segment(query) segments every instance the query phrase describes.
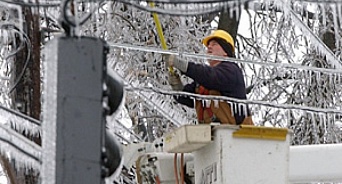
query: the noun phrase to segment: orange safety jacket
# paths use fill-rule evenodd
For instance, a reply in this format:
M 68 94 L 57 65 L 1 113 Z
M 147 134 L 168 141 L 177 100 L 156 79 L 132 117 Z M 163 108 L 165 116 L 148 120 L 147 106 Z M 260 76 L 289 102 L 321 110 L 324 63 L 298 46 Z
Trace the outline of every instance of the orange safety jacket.
M 195 107 L 197 115 L 198 121 L 199 123 L 204 124 L 208 124 L 212 122 L 219 122 L 222 124 L 227 124 L 236 125 L 236 121 L 232 112 L 232 110 L 230 106 L 227 102 L 223 101 L 220 101 L 215 104 L 216 103 L 212 101 L 200 100 L 196 100 L 195 103 Z M 210 95 L 221 96 L 220 92 L 216 90 L 209 90 L 203 87 L 204 86 L 200 86 L 195 89 L 196 94 L 206 95 Z M 246 116 L 241 124 L 246 125 L 254 125 L 251 115 L 247 116 L 247 118 Z

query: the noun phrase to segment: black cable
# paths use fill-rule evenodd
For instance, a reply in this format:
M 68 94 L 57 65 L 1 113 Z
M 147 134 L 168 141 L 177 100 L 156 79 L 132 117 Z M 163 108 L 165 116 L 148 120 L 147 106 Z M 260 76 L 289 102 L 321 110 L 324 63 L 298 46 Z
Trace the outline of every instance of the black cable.
M 25 33 L 20 31 L 19 28 L 12 24 L 4 24 L 0 26 L 2 27 L 0 28 L 5 29 L 12 29 L 23 35 L 25 39 L 25 41 L 27 48 L 27 55 L 25 63 L 23 68 L 17 80 L 11 88 L 10 87 L 9 94 L 12 93 L 15 88 L 18 84 L 22 78 L 26 69 L 27 69 L 28 65 L 31 55 L 31 46 L 32 46 L 30 41 L 28 37 Z M 7 59 L 12 56 L 16 54 L 17 52 L 23 48 L 23 46 L 21 46 L 13 53 L 12 53 L 8 56 L 5 58 Z
M 20 81 L 22 79 L 25 72 L 28 66 L 29 60 L 30 62 L 31 54 L 31 47 L 32 45 L 28 36 L 23 32 L 21 32 L 25 39 L 25 41 L 27 49 L 27 55 L 25 63 L 23 68 L 20 74 L 19 75 L 19 76 L 12 87 L 10 88 L 9 93 L 9 94 L 12 93 L 15 88 L 16 88 Z
M 18 48 L 14 51 L 6 55 L 7 56 L 3 59 L 6 60 L 7 60 L 11 57 L 15 56 L 19 51 L 20 50 L 24 48 L 24 45 L 25 44 L 21 43 Z M 15 25 L 11 24 L 2 24 L 0 29 L 6 28 L 5 29 L 9 27 L 13 27 L 14 30 L 18 33 L 20 33 L 19 28 L 18 29 Z
M 44 4 L 36 3 L 27 3 L 19 1 L 7 0 L 0 0 L 0 2 L 4 2 L 5 3 L 18 5 L 26 7 L 28 6 L 29 7 L 59 7 L 60 5 L 60 3 L 48 3 Z

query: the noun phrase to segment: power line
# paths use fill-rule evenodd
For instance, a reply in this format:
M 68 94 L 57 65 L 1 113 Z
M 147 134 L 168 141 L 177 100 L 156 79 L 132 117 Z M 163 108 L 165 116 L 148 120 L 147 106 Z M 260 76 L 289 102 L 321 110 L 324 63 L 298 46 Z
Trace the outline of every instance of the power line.
M 255 60 L 250 60 L 233 58 L 225 57 L 221 57 L 209 55 L 197 54 L 186 52 L 178 52 L 169 50 L 167 51 L 163 50 L 159 48 L 143 46 L 128 44 L 115 43 L 111 42 L 112 43 L 108 43 L 109 46 L 115 48 L 132 50 L 136 51 L 149 52 L 154 53 L 167 54 L 179 56 L 183 56 L 191 58 L 204 59 L 214 59 L 219 60 L 224 62 L 226 61 L 240 63 L 246 63 L 270 67 L 277 67 L 287 69 L 293 69 L 307 71 L 320 72 L 326 74 L 342 74 L 342 70 L 326 68 L 321 68 L 302 65 L 290 63 L 282 63 L 266 62 L 262 62 Z
M 9 113 L 14 115 L 33 124 L 33 125 L 40 126 L 41 126 L 41 122 L 31 117 L 25 115 L 19 112 L 8 108 L 1 105 L 0 104 L 0 109 L 1 109 L 8 112 Z
M 30 141 L 25 137 L 10 128 L 6 127 L 7 126 L 0 125 L 0 133 L 1 131 L 0 138 L 0 142 L 7 144 L 9 147 L 13 148 L 21 153 L 22 153 L 32 159 L 39 165 L 42 163 L 41 156 L 40 158 L 41 150 L 42 152 L 41 147 L 31 141 Z M 3 148 L 2 149 L 2 151 L 6 151 Z
M 35 7 L 58 7 L 60 6 L 60 2 L 56 3 L 57 2 L 53 3 L 49 2 L 50 3 L 30 3 L 18 1 L 8 0 L 0 0 L 0 2 L 4 2 L 5 3 L 18 5 L 22 6 Z
M 234 7 L 248 2 L 252 0 L 223 0 L 219 1 L 215 0 L 211 1 L 205 0 L 207 1 L 200 1 L 196 2 L 195 0 L 189 1 L 181 0 L 183 1 L 175 1 L 169 2 L 163 1 L 159 4 L 151 8 L 145 1 L 129 0 L 115 0 L 117 1 L 131 6 L 139 9 L 145 11 L 153 13 L 164 14 L 178 16 L 191 16 L 208 14 L 217 13 L 223 10 L 228 9 L 228 7 Z M 166 6 L 171 5 L 173 6 Z
M 149 93 L 153 92 L 164 95 L 181 96 L 188 96 L 197 99 L 219 101 L 226 101 L 229 103 L 243 104 L 254 105 L 261 105 L 261 106 L 277 108 L 287 110 L 285 109 L 292 110 L 300 110 L 312 113 L 327 113 L 338 114 L 342 115 L 342 111 L 338 109 L 324 108 L 312 107 L 299 105 L 291 104 L 278 104 L 270 102 L 254 100 L 246 100 L 223 96 L 212 96 L 195 94 L 181 91 L 173 91 L 150 87 L 126 87 L 125 89 L 128 91 L 145 92 L 149 92 Z

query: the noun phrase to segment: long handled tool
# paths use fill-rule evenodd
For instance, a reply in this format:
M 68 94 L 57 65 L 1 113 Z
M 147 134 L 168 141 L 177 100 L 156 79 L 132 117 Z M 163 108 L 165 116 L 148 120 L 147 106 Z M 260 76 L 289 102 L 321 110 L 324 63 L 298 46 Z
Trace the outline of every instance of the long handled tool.
M 159 22 L 158 14 L 154 12 L 152 13 L 156 26 L 158 35 L 160 39 L 161 43 L 162 49 L 167 50 L 168 50 L 165 39 L 164 38 L 164 37 L 160 21 Z M 169 72 L 172 74 L 174 74 L 174 70 L 172 66 L 169 66 Z M 154 2 L 150 2 L 149 4 L 152 8 L 153 7 L 155 6 Z

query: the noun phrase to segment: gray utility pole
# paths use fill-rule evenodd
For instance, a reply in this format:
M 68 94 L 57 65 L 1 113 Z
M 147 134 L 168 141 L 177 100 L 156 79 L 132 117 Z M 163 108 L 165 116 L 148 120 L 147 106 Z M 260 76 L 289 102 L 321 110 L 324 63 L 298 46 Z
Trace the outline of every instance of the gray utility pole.
M 106 55 L 107 49 L 105 43 L 101 39 L 86 37 L 60 37 L 51 41 L 44 50 L 45 59 L 44 63 L 45 69 L 43 103 L 43 151 L 42 184 L 100 184 L 104 183 L 104 171 L 102 166 L 103 150 L 105 140 L 105 113 L 103 107 L 103 89 L 106 73 Z

